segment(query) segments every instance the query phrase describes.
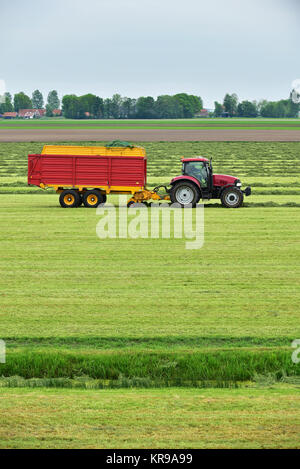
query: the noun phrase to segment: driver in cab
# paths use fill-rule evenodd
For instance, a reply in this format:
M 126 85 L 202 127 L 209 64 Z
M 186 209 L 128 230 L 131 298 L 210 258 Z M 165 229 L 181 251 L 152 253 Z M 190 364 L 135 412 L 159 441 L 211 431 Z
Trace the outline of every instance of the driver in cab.
M 185 173 L 190 176 L 195 177 L 200 183 L 202 188 L 203 187 L 207 187 L 207 171 L 205 165 L 201 162 L 191 162 L 186 165 Z

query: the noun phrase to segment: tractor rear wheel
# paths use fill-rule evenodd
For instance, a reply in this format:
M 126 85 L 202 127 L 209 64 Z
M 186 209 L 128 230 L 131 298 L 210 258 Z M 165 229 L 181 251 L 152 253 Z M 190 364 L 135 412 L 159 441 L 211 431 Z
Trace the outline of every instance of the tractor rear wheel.
M 240 189 L 239 189 L 235 187 L 229 187 L 225 189 L 224 189 L 221 195 L 221 202 L 224 207 L 229 208 L 238 208 L 242 206 L 243 202 L 243 194 Z
M 73 190 L 69 189 L 70 190 L 64 190 L 60 195 L 59 199 L 60 205 L 64 208 L 71 208 L 78 207 L 80 203 L 80 196 L 78 192 L 78 191 Z
M 194 207 L 200 198 L 200 192 L 194 184 L 186 181 L 182 181 L 174 185 L 170 191 L 170 198 L 172 203 L 176 203 L 183 207 L 190 205 Z
M 83 193 L 83 202 L 85 207 L 90 208 L 95 208 L 102 203 L 104 203 L 104 199 L 103 196 L 99 190 L 93 189 L 95 190 L 89 190 Z

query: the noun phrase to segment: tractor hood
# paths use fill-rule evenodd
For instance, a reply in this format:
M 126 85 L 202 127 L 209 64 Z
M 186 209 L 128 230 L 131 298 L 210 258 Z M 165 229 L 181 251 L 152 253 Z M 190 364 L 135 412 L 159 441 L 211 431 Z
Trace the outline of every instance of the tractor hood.
M 213 176 L 213 185 L 215 186 L 219 186 L 234 185 L 237 180 L 238 182 L 238 178 L 229 175 L 215 174 Z

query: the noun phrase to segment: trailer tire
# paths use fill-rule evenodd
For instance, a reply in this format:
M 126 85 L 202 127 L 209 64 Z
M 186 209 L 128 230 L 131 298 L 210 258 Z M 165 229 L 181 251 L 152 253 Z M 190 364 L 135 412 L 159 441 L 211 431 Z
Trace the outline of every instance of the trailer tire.
M 80 203 L 80 197 L 79 192 L 75 190 L 68 189 L 63 191 L 60 195 L 59 200 L 61 207 L 66 208 L 71 208 L 78 207 Z
M 183 181 L 173 185 L 170 191 L 170 198 L 172 203 L 178 204 L 182 207 L 189 205 L 195 207 L 197 203 L 200 199 L 200 192 L 195 184 L 185 181 Z
M 88 208 L 94 208 L 98 207 L 101 203 L 104 203 L 104 198 L 102 194 L 99 190 L 93 189 L 95 190 L 89 190 L 84 193 L 83 198 L 83 202 L 85 207 Z
M 77 207 L 80 207 L 83 203 L 83 198 L 81 193 L 79 193 L 79 199 Z
M 241 190 L 236 187 L 228 187 L 222 191 L 220 199 L 223 206 L 227 208 L 238 208 L 242 206 L 244 197 L 243 196 L 243 192 L 242 194 Z

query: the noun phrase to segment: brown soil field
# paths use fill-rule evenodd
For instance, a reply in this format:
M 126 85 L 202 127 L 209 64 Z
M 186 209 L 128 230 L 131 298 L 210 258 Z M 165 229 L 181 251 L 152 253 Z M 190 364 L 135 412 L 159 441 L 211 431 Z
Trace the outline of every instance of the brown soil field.
M 106 141 L 117 139 L 135 141 L 283 141 L 300 141 L 300 131 L 294 130 L 266 130 L 210 129 L 193 130 L 167 129 L 111 129 L 0 129 L 0 142 L 61 141 Z

